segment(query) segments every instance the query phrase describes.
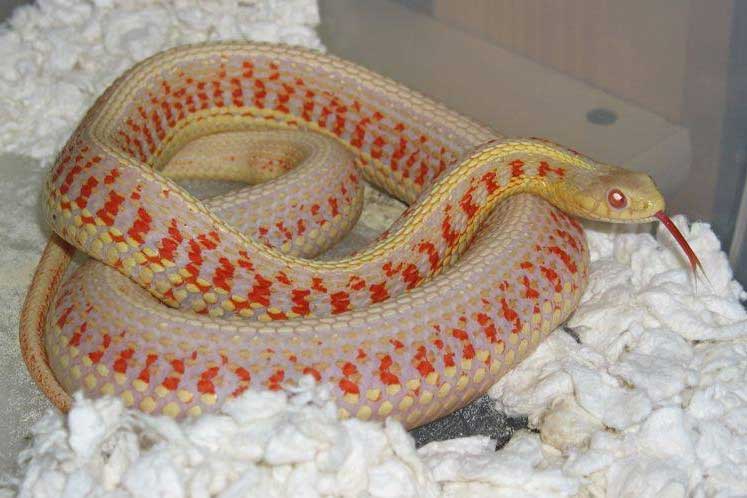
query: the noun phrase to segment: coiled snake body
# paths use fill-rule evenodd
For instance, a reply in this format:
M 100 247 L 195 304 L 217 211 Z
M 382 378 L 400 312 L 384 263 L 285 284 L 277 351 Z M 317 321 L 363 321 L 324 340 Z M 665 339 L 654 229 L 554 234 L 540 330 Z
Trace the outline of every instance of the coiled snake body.
M 115 395 L 145 411 L 180 417 L 209 411 L 248 388 L 280 389 L 307 375 L 331 384 L 341 413 L 367 419 L 395 416 L 410 428 L 449 413 L 482 393 L 525 356 L 575 309 L 588 276 L 588 255 L 583 232 L 573 215 L 612 221 L 650 221 L 664 205 L 649 177 L 600 164 L 547 141 L 502 139 L 489 130 L 385 78 L 338 59 L 299 49 L 259 44 L 231 43 L 177 48 L 140 63 L 116 81 L 96 102 L 59 156 L 46 182 L 46 216 L 55 233 L 42 259 L 24 309 L 20 331 L 25 359 L 34 377 L 58 407 L 67 408 L 72 390 Z M 410 204 L 403 216 L 370 247 L 336 262 L 306 260 L 339 238 L 360 213 L 362 178 Z M 253 182 L 271 178 L 267 186 L 202 203 L 173 182 L 176 177 L 217 178 Z M 69 244 L 93 256 L 57 288 L 72 253 Z

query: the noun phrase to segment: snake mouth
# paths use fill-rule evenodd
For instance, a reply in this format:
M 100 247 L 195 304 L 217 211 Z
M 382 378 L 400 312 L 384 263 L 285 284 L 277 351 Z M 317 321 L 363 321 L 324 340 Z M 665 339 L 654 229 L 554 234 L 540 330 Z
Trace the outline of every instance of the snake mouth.
M 653 216 L 657 219 L 666 227 L 675 239 L 687 257 L 689 261 L 691 269 L 694 275 L 696 275 L 698 268 L 705 277 L 705 272 L 699 259 L 685 238 L 671 219 L 663 211 L 659 211 Z

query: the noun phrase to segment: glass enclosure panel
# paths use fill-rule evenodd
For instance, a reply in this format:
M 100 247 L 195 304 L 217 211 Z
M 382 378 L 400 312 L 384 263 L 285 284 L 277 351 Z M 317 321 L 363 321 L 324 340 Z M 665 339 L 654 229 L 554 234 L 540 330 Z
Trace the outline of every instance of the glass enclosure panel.
M 623 2 L 612 0 L 478 0 L 467 2 L 456 0 L 349 1 L 321 0 L 322 37 L 329 51 L 360 62 L 437 98 L 507 135 L 543 136 L 580 150 L 596 158 L 651 173 L 669 200 L 668 211 L 710 222 L 736 264 L 747 252 L 742 249 L 746 220 L 737 221 L 745 178 L 745 94 L 747 3 L 724 0 L 638 0 Z M 734 267 L 743 282 L 747 276 L 744 263 Z

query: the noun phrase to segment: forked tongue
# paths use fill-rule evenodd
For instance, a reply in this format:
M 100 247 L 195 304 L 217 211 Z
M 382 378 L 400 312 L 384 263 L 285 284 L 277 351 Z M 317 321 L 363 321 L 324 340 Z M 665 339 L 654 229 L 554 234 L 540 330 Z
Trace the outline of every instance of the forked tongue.
M 697 279 L 697 269 L 701 272 L 706 279 L 706 281 L 709 281 L 701 263 L 694 251 L 674 223 L 663 211 L 658 211 L 655 216 L 669 231 L 680 246 L 687 257 L 689 261 L 693 275 Z

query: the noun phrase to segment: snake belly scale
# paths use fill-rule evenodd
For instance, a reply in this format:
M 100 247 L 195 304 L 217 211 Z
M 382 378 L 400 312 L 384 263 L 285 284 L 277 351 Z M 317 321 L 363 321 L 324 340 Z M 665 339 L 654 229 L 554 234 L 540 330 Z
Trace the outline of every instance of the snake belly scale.
M 476 398 L 529 353 L 576 308 L 588 277 L 588 252 L 582 228 L 566 211 L 590 208 L 597 202 L 564 188 L 568 183 L 582 184 L 603 166 L 574 152 L 538 139 L 507 139 L 381 76 L 339 59 L 301 49 L 261 44 L 229 43 L 176 48 L 143 61 L 117 80 L 95 103 L 63 150 L 45 182 L 45 214 L 55 233 L 43 256 L 22 315 L 21 341 L 29 369 L 50 398 L 63 409 L 70 405 L 69 392 L 80 389 L 93 396 L 113 394 L 146 412 L 181 417 L 208 412 L 247 389 L 283 389 L 306 375 L 331 384 L 341 415 L 372 419 L 394 416 L 410 428 L 445 415 Z M 284 200 L 292 206 L 280 221 L 255 219 L 243 227 L 234 202 L 200 202 L 173 181 L 178 175 L 251 180 L 240 167 L 209 167 L 201 160 L 184 160 L 184 150 L 218 148 L 223 158 L 239 143 L 215 145 L 235 133 L 240 143 L 244 133 L 258 133 L 268 150 L 309 135 L 308 150 L 300 155 L 318 164 L 317 200 L 303 200 L 291 191 Z M 363 178 L 409 204 L 408 210 L 377 241 L 357 254 L 335 261 L 307 260 L 341 236 L 359 213 Z M 72 252 L 71 245 L 93 256 L 60 284 Z M 289 170 L 282 154 L 266 163 Z

